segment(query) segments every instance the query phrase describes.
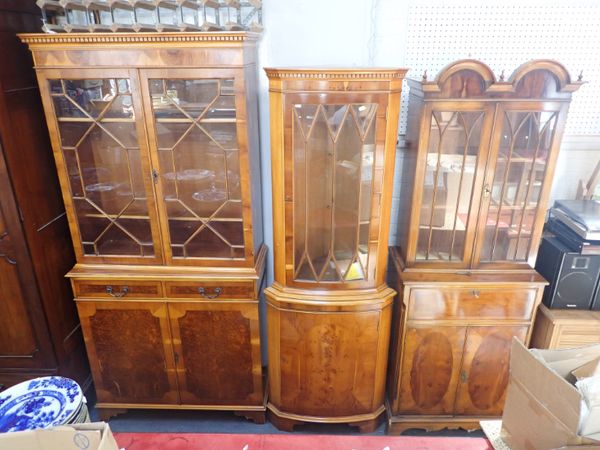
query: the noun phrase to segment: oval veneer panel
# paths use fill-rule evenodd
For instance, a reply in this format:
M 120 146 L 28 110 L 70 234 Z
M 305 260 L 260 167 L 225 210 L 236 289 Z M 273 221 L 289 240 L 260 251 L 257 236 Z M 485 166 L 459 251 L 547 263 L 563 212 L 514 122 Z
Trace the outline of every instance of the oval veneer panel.
M 504 393 L 507 386 L 509 373 L 508 369 L 509 363 L 512 334 L 497 332 L 484 337 L 473 358 L 471 368 L 468 379 L 468 390 L 472 403 L 478 408 L 485 410 L 491 408 L 500 400 Z
M 434 332 L 425 336 L 414 355 L 411 373 L 411 392 L 416 404 L 421 408 L 430 408 L 438 404 L 444 397 L 448 389 L 451 379 L 452 374 L 453 358 L 452 346 L 448 339 L 444 334 L 438 332 Z

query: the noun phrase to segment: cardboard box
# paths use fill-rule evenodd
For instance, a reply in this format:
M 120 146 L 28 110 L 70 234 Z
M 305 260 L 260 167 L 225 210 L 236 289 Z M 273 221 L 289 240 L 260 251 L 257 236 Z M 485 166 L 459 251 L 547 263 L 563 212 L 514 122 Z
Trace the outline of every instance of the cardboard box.
M 566 350 L 537 350 L 529 351 L 518 339 L 513 339 L 510 367 L 510 376 L 502 423 L 501 437 L 512 450 L 539 450 L 562 449 L 600 450 L 600 436 L 581 437 L 577 434 L 580 421 L 582 397 L 578 390 L 566 378 L 576 369 L 600 356 L 600 345 L 596 345 Z
M 600 357 L 595 359 L 572 371 L 571 373 L 576 380 L 579 380 L 585 378 L 594 376 L 600 374 Z
M 45 429 L 0 434 L 0 449 L 13 450 L 119 450 L 117 444 L 107 423 L 101 422 L 96 423 L 76 424 Z

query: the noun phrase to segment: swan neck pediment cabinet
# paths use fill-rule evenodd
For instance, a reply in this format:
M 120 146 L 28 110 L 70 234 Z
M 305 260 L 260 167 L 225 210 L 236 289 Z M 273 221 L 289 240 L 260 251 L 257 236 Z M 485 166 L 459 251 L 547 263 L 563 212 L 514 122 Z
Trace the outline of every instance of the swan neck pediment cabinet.
M 566 69 L 559 63 L 548 60 L 531 61 L 518 68 L 508 80 L 498 80 L 485 64 L 472 60 L 462 60 L 449 65 L 432 81 L 409 81 L 410 91 L 406 145 L 401 151 L 400 214 L 397 233 L 400 245 L 391 251 L 393 265 L 391 285 L 400 292 L 395 305 L 391 359 L 388 386 L 390 399 L 389 430 L 395 433 L 410 428 L 440 429 L 447 426 L 478 427 L 478 418 L 501 415 L 508 378 L 508 360 L 512 336 L 529 343 L 532 323 L 546 282 L 533 268 L 541 235 L 556 162 L 571 96 L 582 82 L 572 82 Z
M 266 249 L 263 245 L 258 138 L 256 51 L 257 33 L 140 33 L 20 35 L 32 50 L 77 260 L 70 274 L 97 392 L 98 408 L 112 409 L 168 407 L 194 409 L 231 409 L 264 421 L 264 395 L 258 323 L 258 297 L 264 275 Z
M 350 69 L 346 70 L 266 69 L 270 84 L 275 283 L 266 289 L 269 344 L 269 371 L 270 387 L 268 407 L 273 421 L 279 428 L 292 429 L 295 424 L 304 422 L 349 423 L 367 431 L 373 427 L 384 410 L 384 392 L 393 292 L 386 284 L 389 224 L 401 86 L 406 69 Z

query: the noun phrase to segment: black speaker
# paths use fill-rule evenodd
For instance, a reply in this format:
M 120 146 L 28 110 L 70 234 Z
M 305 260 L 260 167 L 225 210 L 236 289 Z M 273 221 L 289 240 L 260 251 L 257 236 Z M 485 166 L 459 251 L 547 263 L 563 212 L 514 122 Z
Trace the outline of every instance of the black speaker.
M 594 310 L 600 310 L 600 276 L 599 279 L 597 283 L 596 292 L 594 298 L 594 302 L 593 300 L 592 305 L 591 309 Z
M 540 246 L 535 267 L 538 272 L 548 280 L 550 284 L 544 290 L 543 303 L 550 308 L 561 309 L 590 309 L 594 300 L 594 296 L 600 275 L 600 255 L 583 255 L 571 251 L 555 237 L 544 237 Z M 600 303 L 596 307 L 600 308 Z

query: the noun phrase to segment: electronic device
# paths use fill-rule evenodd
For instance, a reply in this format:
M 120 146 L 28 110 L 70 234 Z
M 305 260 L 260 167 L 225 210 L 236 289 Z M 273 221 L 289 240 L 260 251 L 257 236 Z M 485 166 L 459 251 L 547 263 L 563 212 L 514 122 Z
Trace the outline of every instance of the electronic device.
M 539 249 L 535 269 L 551 283 L 544 290 L 543 303 L 550 308 L 559 309 L 591 309 L 600 276 L 600 255 L 584 255 L 572 251 L 555 237 L 548 236 L 543 238 Z M 595 305 L 600 309 L 600 301 L 597 301 Z

